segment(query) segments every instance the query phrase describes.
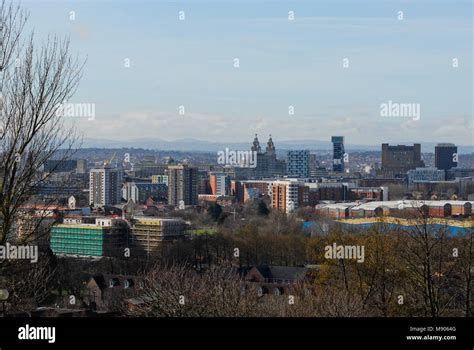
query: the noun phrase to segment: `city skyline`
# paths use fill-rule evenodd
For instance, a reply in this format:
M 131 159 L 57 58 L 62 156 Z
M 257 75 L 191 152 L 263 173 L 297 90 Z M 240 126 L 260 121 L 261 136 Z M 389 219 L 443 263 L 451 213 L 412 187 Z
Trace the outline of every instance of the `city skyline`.
M 333 340 L 348 339 L 352 345 L 381 341 L 380 334 L 392 343 L 454 345 L 470 340 L 466 325 L 474 321 L 474 127 L 472 97 L 472 0 L 19 0 L 0 0 L 0 290 L 1 342 L 17 347 L 56 343 L 63 349 L 72 343 L 89 347 L 100 338 L 121 343 L 165 335 L 227 334 L 256 335 L 308 334 Z M 355 319 L 357 326 L 339 320 Z

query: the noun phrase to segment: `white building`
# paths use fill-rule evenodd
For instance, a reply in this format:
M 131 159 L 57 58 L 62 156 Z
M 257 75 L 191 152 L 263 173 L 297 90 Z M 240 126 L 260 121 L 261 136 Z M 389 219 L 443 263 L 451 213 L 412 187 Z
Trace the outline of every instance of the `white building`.
M 213 195 L 222 196 L 226 196 L 229 194 L 230 184 L 230 180 L 228 175 L 224 173 L 211 173 L 210 176 L 210 184 L 213 194 L 212 192 Z
M 305 183 L 297 179 L 288 179 L 284 180 L 273 181 L 271 184 L 271 207 L 276 209 L 280 209 L 286 213 L 292 212 L 298 208 L 300 200 L 300 187 Z
M 121 168 L 115 168 L 105 167 L 98 169 L 92 169 L 90 172 L 89 195 L 89 203 L 96 207 L 100 207 L 121 204 L 122 192 L 121 188 L 123 180 L 123 173 Z

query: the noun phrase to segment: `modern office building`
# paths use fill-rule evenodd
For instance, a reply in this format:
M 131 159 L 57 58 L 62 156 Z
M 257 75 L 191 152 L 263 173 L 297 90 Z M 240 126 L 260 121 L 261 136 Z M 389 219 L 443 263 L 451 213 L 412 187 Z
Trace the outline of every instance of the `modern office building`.
M 123 249 L 128 245 L 128 226 L 125 221 L 120 219 L 102 218 L 96 218 L 94 223 L 83 223 L 80 218 L 72 221 L 65 220 L 66 223 L 62 224 L 52 225 L 50 233 L 50 247 L 54 254 L 59 255 L 69 255 L 93 257 L 112 256 L 116 256 L 123 255 Z
M 436 168 L 430 168 L 424 167 L 422 168 L 418 168 L 407 171 L 408 177 L 408 183 L 411 184 L 423 182 L 441 181 L 445 181 L 445 170 L 440 170 Z
M 198 168 L 189 166 L 185 164 L 173 165 L 168 166 L 168 205 L 179 206 L 181 201 L 186 205 L 197 205 L 198 201 Z
M 435 168 L 442 170 L 448 170 L 457 167 L 457 146 L 451 143 L 439 143 L 435 148 Z
M 178 218 L 137 217 L 133 217 L 131 226 L 130 245 L 133 251 L 137 252 L 139 254 L 154 254 L 163 242 L 180 240 L 186 238 L 186 224 L 182 219 Z
M 123 169 L 119 168 L 112 168 L 108 166 L 104 166 L 104 168 L 94 169 L 90 170 L 89 195 L 89 203 L 96 207 L 111 206 L 116 205 L 121 203 L 122 195 Z
M 408 171 L 419 167 L 421 168 L 425 166 L 424 162 L 421 159 L 421 144 L 414 144 L 413 146 L 401 145 L 391 146 L 388 144 L 382 144 L 382 164 L 381 169 L 377 174 L 387 177 L 392 177 L 405 176 Z
M 342 136 L 332 136 L 333 150 L 333 171 L 336 172 L 344 172 L 344 156 L 345 152 L 344 147 L 344 137 Z
M 306 178 L 310 176 L 310 154 L 309 150 L 292 150 L 287 152 L 287 175 L 293 177 Z

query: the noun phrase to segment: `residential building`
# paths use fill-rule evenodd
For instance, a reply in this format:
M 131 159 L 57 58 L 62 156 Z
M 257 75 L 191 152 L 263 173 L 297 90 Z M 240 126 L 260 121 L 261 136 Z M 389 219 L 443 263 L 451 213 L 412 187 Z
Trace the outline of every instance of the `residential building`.
M 304 201 L 302 189 L 304 188 L 303 183 L 295 179 L 288 179 L 290 180 L 273 181 L 271 184 L 271 207 L 277 209 L 281 210 L 287 213 L 291 212 L 298 208 Z
M 122 195 L 123 170 L 120 168 L 111 168 L 107 166 L 103 168 L 97 169 L 93 169 L 90 171 L 89 194 L 89 203 L 96 207 L 111 206 L 116 205 L 121 203 Z
M 198 168 L 192 167 L 185 164 L 173 165 L 168 166 L 168 205 L 179 206 L 182 202 L 185 205 L 197 205 L 198 199 L 198 189 L 197 182 Z
M 294 285 L 302 282 L 309 278 L 309 269 L 305 267 L 275 266 L 262 265 L 249 268 L 244 277 L 244 281 L 256 283 L 259 285 L 259 294 L 266 294 L 281 295 L 288 294 L 294 289 Z
M 97 308 L 100 310 L 116 307 L 118 301 L 135 296 L 143 291 L 144 285 L 144 281 L 142 277 L 129 275 L 115 275 L 103 274 L 101 275 L 96 275 L 91 277 L 85 286 L 85 294 L 83 298 L 84 302 L 93 309 Z
M 287 152 L 287 174 L 292 177 L 307 178 L 310 176 L 310 154 L 309 150 L 292 150 Z

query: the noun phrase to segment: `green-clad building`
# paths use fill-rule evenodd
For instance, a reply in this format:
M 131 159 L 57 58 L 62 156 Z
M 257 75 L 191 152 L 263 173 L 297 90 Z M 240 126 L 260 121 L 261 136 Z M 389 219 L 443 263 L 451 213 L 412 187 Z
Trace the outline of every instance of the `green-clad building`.
M 115 256 L 122 253 L 127 243 L 127 226 L 124 221 L 116 219 L 97 219 L 95 224 L 76 223 L 72 224 L 61 224 L 55 225 L 51 228 L 50 243 L 50 247 L 55 255 L 72 255 L 94 257 L 111 256 Z

